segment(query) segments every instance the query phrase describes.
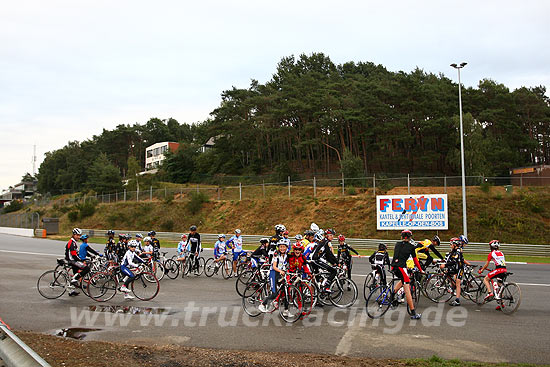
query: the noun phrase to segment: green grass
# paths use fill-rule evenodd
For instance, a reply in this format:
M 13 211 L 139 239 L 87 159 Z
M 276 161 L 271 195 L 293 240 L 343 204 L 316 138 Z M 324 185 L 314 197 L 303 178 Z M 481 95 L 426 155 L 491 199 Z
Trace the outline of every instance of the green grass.
M 510 256 L 506 256 L 507 262 L 518 262 L 539 263 L 550 264 L 550 257 L 540 257 Z M 171 240 L 161 239 L 161 247 L 168 248 L 176 248 L 179 241 L 175 240 Z M 466 252 L 465 259 L 472 261 L 485 261 L 488 257 L 485 255 L 481 255 L 467 254 Z M 89 242 L 91 244 L 95 244 L 99 246 L 106 244 L 106 237 L 90 237 Z M 69 236 L 67 235 L 52 235 L 47 237 L 48 239 L 59 240 L 68 240 Z M 373 252 L 373 250 L 358 250 L 358 253 L 363 256 L 370 256 Z M 252 245 L 243 245 L 243 249 L 248 250 L 255 250 L 259 244 Z M 204 247 L 213 247 L 215 243 L 203 243 Z M 391 250 L 389 253 L 390 257 L 392 256 Z
M 547 365 L 523 364 L 501 363 L 468 362 L 456 359 L 448 360 L 439 357 L 435 355 L 430 358 L 426 359 L 408 359 L 404 361 L 406 366 L 421 367 L 474 367 L 487 366 L 496 367 L 500 366 L 515 367 L 540 366 L 549 366 Z

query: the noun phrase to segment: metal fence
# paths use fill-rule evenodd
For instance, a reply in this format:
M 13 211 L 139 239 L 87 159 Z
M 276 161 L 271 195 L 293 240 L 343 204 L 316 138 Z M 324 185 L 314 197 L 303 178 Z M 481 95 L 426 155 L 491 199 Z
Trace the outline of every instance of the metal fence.
M 0 215 L 0 227 L 25 228 L 32 229 L 36 229 L 40 227 L 40 214 L 36 212 L 32 213 L 6 214 Z
M 193 193 L 202 193 L 211 200 L 239 200 L 275 197 L 321 198 L 363 194 L 375 196 L 396 188 L 407 194 L 440 194 L 457 191 L 461 183 L 461 176 L 413 177 L 409 175 L 401 177 L 373 176 L 368 177 L 354 178 L 319 178 L 315 177 L 305 180 L 292 180 L 289 176 L 286 182 L 264 182 L 245 185 L 241 183 L 233 186 L 218 186 L 199 184 L 190 186 L 155 188 L 151 186 L 133 191 L 126 190 L 113 193 L 99 193 L 93 196 L 75 196 L 67 198 L 61 198 L 53 201 L 61 206 L 78 203 L 88 200 L 95 200 L 100 203 L 110 203 L 131 201 L 138 202 L 145 202 L 175 200 L 183 200 Z M 470 187 L 484 185 L 488 190 L 490 186 L 504 186 L 507 192 L 512 192 L 511 177 L 466 176 L 466 185 Z M 527 186 L 531 183 L 540 182 L 539 178 L 525 177 L 520 180 L 520 187 Z M 41 204 L 47 203 L 42 200 Z
M 550 245 L 518 244 L 501 244 L 501 248 L 506 255 L 523 256 L 550 256 Z M 346 242 L 357 249 L 374 251 L 378 249 L 378 243 L 384 243 L 388 245 L 392 245 L 396 242 L 391 240 L 376 239 L 346 238 Z M 488 243 L 474 243 L 470 242 L 465 248 L 465 253 L 486 255 L 488 251 Z M 270 236 L 266 235 L 242 235 L 244 245 L 258 245 L 261 238 Z M 156 237 L 160 239 L 171 240 L 180 240 L 181 233 L 169 232 L 156 232 Z M 212 245 L 218 240 L 217 234 L 201 233 L 201 242 Z M 90 229 L 83 229 L 83 233 L 85 233 L 92 237 L 106 237 L 106 230 Z M 129 233 L 133 234 L 140 233 L 144 234 L 148 231 L 122 230 L 116 230 L 115 233 Z M 442 245 L 449 245 L 449 242 L 441 242 Z

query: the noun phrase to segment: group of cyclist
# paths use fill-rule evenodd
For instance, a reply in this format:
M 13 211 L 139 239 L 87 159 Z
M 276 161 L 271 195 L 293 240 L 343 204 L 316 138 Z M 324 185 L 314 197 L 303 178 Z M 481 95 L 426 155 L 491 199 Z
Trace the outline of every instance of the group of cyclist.
M 332 245 L 336 231 L 332 229 L 322 230 L 313 222 L 303 235 L 297 234 L 292 242 L 289 236 L 289 232 L 283 224 L 277 224 L 273 236 L 261 238 L 259 246 L 249 255 L 252 266 L 257 267 L 267 262 L 270 266 L 269 278 L 272 292 L 262 305 L 261 310 L 265 311 L 267 303 L 276 296 L 279 280 L 288 272 L 299 272 L 305 277 L 323 270 L 330 274 L 322 285 L 322 291 L 330 293 L 330 285 L 337 273 L 337 266 L 345 267 L 350 280 L 353 264 L 351 252 L 358 255 L 357 251 L 347 243 L 343 235 L 338 235 L 337 256 Z M 411 313 L 411 318 L 418 320 L 421 316 L 414 308 L 409 285 L 412 268 L 416 268 L 420 273 L 424 273 L 427 267 L 435 263 L 432 254 L 440 259 L 439 266 L 443 269 L 454 279 L 456 287 L 456 297 L 450 306 L 460 306 L 461 284 L 465 265 L 471 265 L 463 256 L 464 246 L 468 244 L 468 239 L 463 235 L 450 239 L 450 250 L 444 257 L 437 249 L 441 241 L 437 235 L 432 240 L 414 241 L 410 230 L 406 229 L 401 232 L 401 240 L 395 244 L 392 260 L 388 255 L 387 246 L 381 242 L 378 249 L 368 259 L 379 275 L 382 285 L 386 283 L 386 266 L 399 280 L 394 289 L 395 302 L 402 302 L 397 295 L 401 288 Z M 80 278 L 86 275 L 90 270 L 86 260 L 89 255 L 102 256 L 120 265 L 121 272 L 125 275 L 123 286 L 119 289 L 125 293 L 125 298 L 133 298 L 129 293 L 128 285 L 135 276 L 131 269 L 151 258 L 155 259 L 159 257 L 160 244 L 155 231 L 150 231 L 145 238 L 138 232 L 133 240 L 130 234 L 119 234 L 119 242 L 114 241 L 115 232 L 111 230 L 107 231 L 108 239 L 103 256 L 88 245 L 88 236 L 78 228 L 74 228 L 72 236 L 66 245 L 65 258 L 72 267 L 74 275 L 70 281 L 72 285 L 78 284 Z M 243 239 L 240 229 L 236 229 L 234 235 L 227 240 L 225 234 L 219 234 L 214 247 L 214 261 L 217 267 L 227 259 L 232 259 L 233 275 L 238 276 L 236 269 L 240 257 L 247 253 L 243 249 Z M 197 227 L 193 224 L 188 235 L 183 233 L 177 247 L 178 261 L 183 261 L 190 255 L 197 276 L 199 255 L 203 250 L 200 235 L 197 231 Z M 499 250 L 500 242 L 494 239 L 490 244 L 490 252 L 484 266 L 478 270 L 480 274 L 488 267 L 492 260 L 497 268 L 490 272 L 483 280 L 489 292 L 486 299 L 496 297 L 490 279 L 506 275 L 506 263 L 503 253 Z M 79 294 L 74 290 L 68 294 L 72 296 Z M 78 245 L 80 239 L 82 244 Z

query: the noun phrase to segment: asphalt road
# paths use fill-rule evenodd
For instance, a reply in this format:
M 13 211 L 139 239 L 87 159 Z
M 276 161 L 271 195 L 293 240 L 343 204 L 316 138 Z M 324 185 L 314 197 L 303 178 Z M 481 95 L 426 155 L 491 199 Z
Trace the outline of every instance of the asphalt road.
M 102 340 L 149 344 L 176 344 L 212 348 L 320 353 L 381 358 L 403 358 L 426 357 L 436 354 L 442 357 L 489 362 L 548 363 L 548 331 L 550 327 L 550 292 L 549 265 L 527 264 L 511 264 L 508 269 L 514 273 L 510 280 L 521 284 L 522 301 L 519 311 L 510 317 L 494 310 L 494 302 L 480 307 L 464 299 L 462 307 L 452 308 L 447 305 L 436 305 L 423 297 L 417 309 L 424 314 L 421 322 L 410 321 L 403 306 L 386 317 L 376 322 L 367 318 L 362 299 L 362 284 L 370 266 L 365 259 L 355 259 L 354 278 L 360 289 L 359 301 L 349 310 L 338 310 L 330 306 L 318 310 L 308 318 L 291 325 L 284 324 L 276 314 L 250 318 L 242 311 L 241 300 L 234 290 L 234 280 L 224 280 L 219 277 L 207 278 L 203 276 L 174 280 L 162 279 L 160 293 L 152 302 L 125 300 L 120 294 L 106 304 L 96 302 L 82 295 L 75 297 L 63 296 L 55 301 L 42 298 L 36 289 L 36 282 L 41 273 L 55 267 L 55 259 L 64 255 L 64 242 L 4 235 L 0 235 L 0 317 L 13 328 L 53 334 L 63 328 L 78 327 L 99 329 L 86 333 L 86 340 Z M 91 246 L 102 251 L 102 245 Z M 207 257 L 212 254 L 207 250 L 203 254 Z

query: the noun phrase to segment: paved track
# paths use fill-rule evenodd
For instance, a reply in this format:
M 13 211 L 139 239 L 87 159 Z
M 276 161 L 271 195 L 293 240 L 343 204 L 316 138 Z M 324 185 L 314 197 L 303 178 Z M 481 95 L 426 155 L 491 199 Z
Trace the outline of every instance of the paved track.
M 479 307 L 468 301 L 463 301 L 463 307 L 452 308 L 447 305 L 437 306 L 423 297 L 418 310 L 424 313 L 423 322 L 411 322 L 406 315 L 405 308 L 401 307 L 389 318 L 374 322 L 366 317 L 361 290 L 359 300 L 351 310 L 340 311 L 328 306 L 313 317 L 289 326 L 281 323 L 277 314 L 248 319 L 242 311 L 240 299 L 234 291 L 234 280 L 201 277 L 162 281 L 160 295 L 151 302 L 127 301 L 118 294 L 108 305 L 130 307 L 153 307 L 169 309 L 169 314 L 159 315 L 147 322 L 147 316 L 132 313 L 141 312 L 136 308 L 125 309 L 128 313 L 92 312 L 89 306 L 104 306 L 82 295 L 71 299 L 66 295 L 56 300 L 46 300 L 36 292 L 36 281 L 41 273 L 55 266 L 55 258 L 63 256 L 64 242 L 0 235 L 0 315 L 12 328 L 52 333 L 57 329 L 80 326 L 101 329 L 87 334 L 86 339 L 121 341 L 136 343 L 171 343 L 202 347 L 323 353 L 381 358 L 399 358 L 428 357 L 434 354 L 447 358 L 459 358 L 478 361 L 547 363 L 548 333 L 550 326 L 550 292 L 549 265 L 510 265 L 514 281 L 521 284 L 522 303 L 518 312 L 510 317 L 494 311 L 494 303 Z M 366 273 L 371 269 L 366 259 L 357 259 L 354 268 L 354 278 L 360 289 Z M 96 318 L 94 322 L 85 323 L 86 317 Z M 99 251 L 103 246 L 95 245 Z

